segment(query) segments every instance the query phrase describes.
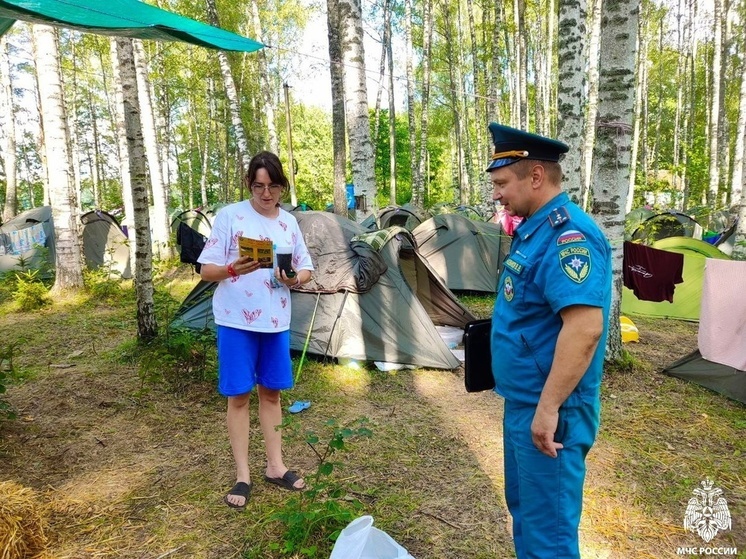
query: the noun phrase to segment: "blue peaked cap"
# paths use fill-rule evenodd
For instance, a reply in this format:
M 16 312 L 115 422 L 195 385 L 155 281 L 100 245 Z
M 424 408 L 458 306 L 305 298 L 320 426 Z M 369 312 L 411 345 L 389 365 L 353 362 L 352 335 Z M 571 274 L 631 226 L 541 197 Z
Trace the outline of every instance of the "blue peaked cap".
M 512 164 L 522 159 L 526 159 L 557 162 L 561 159 L 562 155 L 568 151 L 569 147 L 562 142 L 492 122 L 489 126 L 494 146 L 494 154 L 485 172 Z

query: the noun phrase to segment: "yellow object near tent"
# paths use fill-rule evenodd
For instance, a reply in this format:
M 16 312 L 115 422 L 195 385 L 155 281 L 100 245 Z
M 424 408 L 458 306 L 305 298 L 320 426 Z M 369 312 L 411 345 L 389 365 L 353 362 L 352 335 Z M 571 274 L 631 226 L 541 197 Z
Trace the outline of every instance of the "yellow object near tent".
M 638 329 L 632 321 L 632 320 L 627 317 L 622 315 L 620 317 L 621 331 L 622 339 L 623 343 L 634 342 L 639 342 L 639 333 Z

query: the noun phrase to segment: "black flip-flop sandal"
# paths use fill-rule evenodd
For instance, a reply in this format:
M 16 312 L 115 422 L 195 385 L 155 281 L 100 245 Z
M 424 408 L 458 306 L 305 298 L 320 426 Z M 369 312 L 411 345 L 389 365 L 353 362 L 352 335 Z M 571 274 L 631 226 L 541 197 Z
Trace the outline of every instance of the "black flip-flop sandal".
M 277 485 L 289 491 L 302 491 L 305 489 L 305 485 L 301 487 L 296 487 L 294 484 L 302 478 L 293 470 L 289 470 L 281 477 L 277 478 L 273 478 L 265 475 L 264 479 L 266 482 Z
M 237 482 L 225 496 L 224 495 L 223 501 L 231 508 L 243 511 L 248 503 L 251 493 L 253 487 L 253 483 Z M 244 505 L 236 505 L 228 500 L 228 495 L 244 497 Z

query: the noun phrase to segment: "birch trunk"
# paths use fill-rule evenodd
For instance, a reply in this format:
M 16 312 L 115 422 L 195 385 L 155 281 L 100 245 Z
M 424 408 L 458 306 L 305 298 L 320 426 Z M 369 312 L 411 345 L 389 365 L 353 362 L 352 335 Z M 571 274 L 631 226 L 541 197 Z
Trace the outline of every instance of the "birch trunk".
M 640 17 L 637 42 L 638 49 L 636 59 L 637 68 L 636 75 L 636 87 L 634 111 L 634 120 L 630 162 L 629 185 L 627 200 L 625 207 L 625 213 L 629 213 L 633 209 L 636 177 L 639 156 L 638 157 L 641 140 L 641 132 L 645 123 L 642 118 L 643 108 L 643 87 L 645 80 L 647 61 L 645 58 L 646 49 L 642 48 L 645 28 L 643 23 L 644 18 Z
M 469 186 L 466 170 L 463 138 L 464 130 L 462 119 L 461 105 L 463 94 L 461 88 L 461 81 L 458 72 L 460 61 L 453 41 L 449 40 L 446 46 L 450 95 L 449 101 L 454 125 L 453 130 L 454 137 L 453 154 L 453 172 L 458 193 L 459 205 L 468 205 Z M 443 11 L 444 24 L 447 36 L 454 37 L 453 28 L 451 20 L 450 4 L 444 4 Z
M 365 201 L 364 207 L 359 209 L 356 216 L 359 221 L 364 220 L 371 213 L 375 213 L 375 199 L 376 192 L 373 151 L 370 135 L 365 64 L 365 55 L 363 43 L 362 11 L 361 0 L 338 0 L 342 32 L 341 33 L 344 65 L 346 106 L 346 122 L 348 134 L 351 165 L 356 195 L 362 195 Z
M 593 153 L 595 144 L 596 122 L 598 107 L 599 75 L 599 46 L 601 22 L 601 12 L 602 0 L 593 0 L 592 6 L 590 39 L 588 47 L 588 98 L 584 134 L 584 144 L 582 152 L 582 160 L 583 178 L 581 199 L 583 208 L 587 210 L 592 175 Z
M 39 90 L 45 134 L 46 158 L 49 177 L 54 177 L 49 186 L 49 194 L 55 233 L 55 258 L 56 274 L 52 292 L 56 294 L 69 289 L 83 288 L 81 235 L 78 228 L 79 220 L 78 205 L 74 190 L 72 163 L 69 151 L 69 136 L 62 87 L 58 41 L 54 28 L 44 25 L 33 25 L 33 33 L 36 40 Z
M 169 245 L 169 229 L 165 187 L 162 178 L 161 164 L 154 115 L 150 93 L 150 82 L 147 62 L 142 42 L 135 38 L 132 43 L 135 63 L 138 92 L 138 98 L 140 105 L 140 122 L 148 165 L 153 202 L 153 208 L 151 216 L 151 236 L 156 256 L 167 258 L 170 252 Z
M 279 139 L 275 121 L 275 113 L 274 104 L 272 101 L 272 93 L 273 89 L 270 79 L 268 55 L 268 49 L 261 49 L 255 53 L 259 66 L 259 77 L 261 85 L 261 97 L 263 109 L 268 135 L 268 143 L 270 151 L 277 154 L 279 153 Z M 252 2 L 251 7 L 253 30 L 253 36 L 265 43 L 264 34 L 262 31 L 261 19 L 257 2 Z M 294 163 L 290 162 L 290 171 L 293 170 L 292 164 Z
M 236 145 L 239 153 L 244 175 L 248 170 L 249 163 L 251 159 L 245 129 L 241 117 L 240 104 L 237 90 L 234 79 L 232 74 L 228 57 L 225 51 L 218 50 L 217 55 L 219 62 L 224 87 L 230 110 L 231 120 L 231 130 L 236 141 Z M 215 0 L 207 0 L 208 18 L 211 25 L 219 27 L 219 22 Z
M 432 0 L 423 0 L 423 37 L 422 60 L 422 90 L 420 136 L 419 146 L 418 167 L 415 184 L 413 186 L 413 196 L 412 200 L 415 205 L 426 206 L 425 185 L 429 178 L 428 152 L 427 148 L 429 125 L 429 109 L 431 72 L 430 61 L 433 25 Z
M 720 107 L 721 97 L 720 93 L 723 50 L 723 0 L 714 0 L 714 22 L 712 76 L 712 90 L 710 110 L 709 141 L 709 183 L 706 196 L 707 206 L 714 207 L 717 201 L 720 179 L 719 139 Z
M 377 157 L 378 147 L 380 144 L 381 105 L 386 69 L 386 64 L 389 48 L 391 27 L 390 23 L 391 17 L 390 0 L 385 0 L 382 8 L 384 17 L 382 32 L 381 53 L 379 66 L 378 83 L 375 105 L 374 109 L 373 134 L 374 157 Z
M 346 162 L 347 158 L 344 78 L 341 37 L 341 23 L 339 19 L 339 8 L 336 0 L 327 0 L 327 22 L 330 65 L 332 108 L 333 175 L 334 185 L 334 210 L 337 215 L 347 216 L 346 181 Z
M 130 171 L 129 151 L 127 141 L 127 133 L 125 120 L 123 91 L 116 38 L 110 38 L 110 53 L 115 93 L 115 102 L 114 109 L 118 156 L 124 208 L 124 216 L 122 222 L 127 231 L 128 242 L 131 263 L 136 264 L 137 253 L 136 248 L 137 244 L 136 235 L 134 202 L 132 196 L 132 187 Z
M 388 71 L 389 86 L 388 91 L 389 127 L 389 158 L 390 180 L 390 204 L 394 206 L 397 205 L 397 178 L 396 155 L 396 117 L 395 110 L 394 71 L 392 45 L 392 39 L 391 20 L 389 17 L 388 26 L 389 26 L 387 35 Z
M 17 194 L 17 166 L 15 116 L 15 112 L 13 100 L 12 82 L 10 73 L 8 35 L 0 37 L 0 82 L 2 102 L 4 137 L 4 159 L 3 164 L 6 182 L 6 189 L 2 217 L 2 222 L 8 221 L 18 213 Z
M 405 18 L 404 22 L 405 30 L 405 56 L 406 78 L 407 106 L 410 171 L 412 190 L 411 200 L 413 204 L 418 205 L 415 196 L 415 185 L 419 180 L 417 176 L 418 171 L 417 158 L 416 129 L 415 96 L 415 86 L 413 64 L 412 25 L 412 0 L 405 0 Z
M 625 207 L 629 184 L 630 144 L 634 114 L 636 36 L 638 27 L 639 3 L 635 0 L 619 0 L 613 3 L 605 3 L 602 8 L 602 21 L 600 41 L 599 84 L 599 104 L 596 146 L 594 156 L 594 176 L 592 214 L 612 244 L 612 308 L 609 319 L 609 337 L 607 343 L 607 359 L 617 360 L 622 353 L 619 313 L 622 288 L 622 269 Z
M 586 49 L 585 40 L 586 32 L 587 6 L 585 0 L 560 0 L 559 7 L 558 44 L 559 71 L 558 76 L 558 114 L 562 116 L 558 120 L 558 138 L 570 147 L 562 162 L 563 172 L 563 187 L 575 204 L 582 205 L 583 174 L 581 170 L 581 157 L 583 148 L 584 94 L 584 69 L 586 65 Z
M 137 306 L 138 338 L 144 342 L 156 337 L 158 329 L 154 306 L 154 291 L 152 277 L 153 273 L 150 231 L 149 206 L 147 185 L 146 162 L 140 119 L 137 80 L 132 39 L 117 37 L 116 41 L 123 100 L 123 110 L 126 132 L 130 171 L 136 238 L 135 283 Z

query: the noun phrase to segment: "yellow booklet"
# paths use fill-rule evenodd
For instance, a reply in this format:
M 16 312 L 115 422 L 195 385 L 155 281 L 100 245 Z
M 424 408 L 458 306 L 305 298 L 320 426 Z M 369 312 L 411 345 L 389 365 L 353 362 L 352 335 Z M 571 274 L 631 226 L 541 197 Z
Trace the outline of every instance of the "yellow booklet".
M 274 260 L 273 249 L 273 242 L 270 240 L 260 240 L 242 237 L 238 237 L 239 253 L 242 256 L 249 256 L 250 261 L 258 261 L 260 264 L 260 268 L 267 268 L 272 269 Z

